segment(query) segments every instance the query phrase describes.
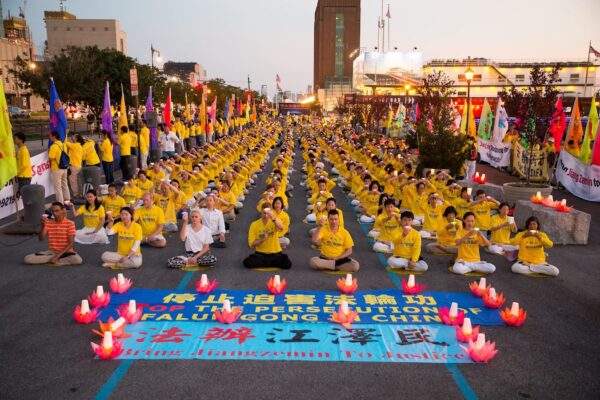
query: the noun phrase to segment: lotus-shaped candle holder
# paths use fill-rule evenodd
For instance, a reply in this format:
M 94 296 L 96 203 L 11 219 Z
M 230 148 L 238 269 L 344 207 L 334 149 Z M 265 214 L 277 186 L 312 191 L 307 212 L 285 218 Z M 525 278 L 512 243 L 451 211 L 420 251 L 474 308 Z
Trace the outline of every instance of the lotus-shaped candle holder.
M 122 274 L 120 274 L 116 277 L 111 278 L 110 283 L 109 281 L 110 288 L 113 293 L 121 294 L 127 292 L 132 285 L 132 281 L 128 278 L 124 278 Z
M 544 200 L 542 196 L 540 195 L 533 195 L 535 196 L 531 196 L 531 202 L 535 204 L 542 204 Z
M 527 312 L 522 308 L 518 308 L 518 314 L 516 315 L 507 307 L 502 311 L 500 312 L 500 316 L 505 323 L 510 326 L 515 326 L 517 327 L 523 325 L 527 317 Z
M 110 300 L 110 293 L 106 292 L 102 293 L 99 296 L 96 290 L 92 295 L 88 297 L 89 304 L 93 307 L 105 307 L 109 304 Z
M 415 282 L 412 286 L 409 286 L 410 282 L 410 279 L 408 283 L 405 279 L 402 279 L 402 291 L 407 294 L 416 294 L 426 289 L 426 285 L 421 285 Z
M 478 348 L 473 340 L 468 340 L 468 347 L 460 346 L 470 357 L 473 361 L 478 362 L 487 362 L 493 358 L 498 352 L 495 347 L 495 342 L 486 341 L 482 347 Z
M 285 279 L 278 279 L 276 274 L 276 276 L 275 277 L 271 277 L 267 282 L 267 287 L 270 293 L 275 294 L 282 294 L 285 289 L 287 285 L 287 283 Z
M 352 284 L 348 286 L 348 280 L 343 278 L 340 278 L 336 281 L 338 289 L 343 293 L 346 294 L 354 294 L 358 287 L 357 279 L 355 278 L 351 279 Z
M 560 212 L 567 213 L 571 212 L 573 208 L 562 204 L 563 203 L 558 203 L 556 206 L 556 210 Z
M 469 284 L 469 287 L 471 291 L 475 296 L 482 297 L 485 293 L 488 290 L 492 287 L 491 283 L 484 288 L 481 287 L 479 282 L 475 281 L 474 281 Z
M 242 311 L 240 307 L 234 307 L 229 310 L 224 308 L 221 310 L 216 310 L 214 313 L 215 318 L 222 324 L 230 324 L 235 322 L 241 315 Z
M 81 306 L 77 305 L 75 309 L 73 316 L 77 323 L 83 324 L 87 324 L 91 323 L 95 321 L 99 314 L 99 313 L 97 308 L 89 309 L 86 312 L 82 313 L 82 311 Z
M 455 325 L 456 336 L 457 340 L 464 343 L 468 343 L 473 338 L 477 338 L 480 328 L 478 325 L 472 328 L 472 330 L 470 334 L 466 334 L 463 330 L 463 328 L 458 325 Z
M 482 296 L 484 304 L 487 308 L 496 309 L 500 308 L 505 302 L 506 300 L 502 292 L 499 293 L 494 296 L 491 296 L 490 292 L 488 289 Z
M 124 318 L 128 324 L 133 324 L 139 321 L 142 315 L 143 307 L 137 307 L 133 309 L 124 304 L 121 308 L 117 309 L 118 316 Z
M 205 294 L 209 293 L 214 290 L 218 283 L 216 279 L 212 281 L 206 279 L 206 281 L 203 281 L 203 279 L 201 279 L 197 281 L 196 286 L 196 291 L 199 293 Z
M 438 308 L 438 314 L 445 325 L 460 325 L 463 323 L 465 315 L 463 310 L 458 310 L 455 316 L 450 315 L 449 308 L 445 306 Z
M 555 201 L 554 202 L 550 196 L 546 198 L 545 198 L 542 203 L 545 207 L 552 208 L 556 208 L 558 204 L 560 204 L 559 202 Z
M 350 329 L 350 325 L 355 320 L 357 316 L 357 312 L 349 309 L 346 310 L 345 311 L 341 305 L 338 310 L 332 314 L 330 320 L 343 326 L 347 329 Z
M 112 359 L 118 357 L 123 351 L 123 346 L 121 341 L 117 340 L 113 340 L 112 336 L 108 333 L 104 336 L 100 345 L 92 342 L 90 343 L 92 348 L 96 355 L 102 359 Z
M 126 338 L 132 335 L 130 335 L 125 333 L 125 329 L 127 322 L 124 317 L 120 317 L 116 322 L 111 316 L 106 323 L 101 322 L 103 321 L 98 321 L 99 323 L 100 331 L 92 330 L 95 333 L 103 337 L 107 331 L 111 333 L 112 337 L 117 338 Z M 115 324 L 118 320 L 120 323 Z M 123 318 L 123 320 L 120 319 Z

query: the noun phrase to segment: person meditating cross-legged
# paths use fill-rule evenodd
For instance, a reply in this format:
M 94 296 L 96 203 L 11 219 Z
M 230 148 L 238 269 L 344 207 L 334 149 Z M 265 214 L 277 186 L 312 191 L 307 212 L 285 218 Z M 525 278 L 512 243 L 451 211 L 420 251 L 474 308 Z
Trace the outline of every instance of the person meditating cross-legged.
M 280 220 L 276 218 L 273 212 L 267 203 L 264 203 L 261 211 L 261 217 L 253 222 L 250 226 L 248 237 L 248 245 L 255 251 L 243 260 L 245 268 L 275 268 L 288 269 L 292 266 L 291 261 L 287 255 L 282 252 L 281 246 L 278 233 L 284 229 L 284 225 Z
M 210 229 L 202 224 L 202 218 L 201 210 L 197 208 L 192 208 L 188 216 L 185 212 L 182 216 L 182 226 L 180 232 L 180 238 L 185 244 L 186 253 L 182 255 L 169 258 L 167 261 L 167 266 L 174 269 L 183 268 L 187 266 L 215 266 L 217 259 L 210 251 L 210 245 L 214 241 Z
M 393 240 L 393 255 L 388 260 L 388 265 L 394 269 L 402 269 L 418 271 L 426 271 L 428 267 L 427 263 L 420 257 L 421 249 L 421 237 L 418 231 L 412 228 L 414 214 L 410 211 L 403 211 L 400 217 L 402 227 L 397 232 Z
M 354 243 L 348 231 L 339 224 L 339 214 L 337 210 L 333 209 L 328 212 L 328 224 L 323 226 L 319 226 L 312 236 L 312 240 L 321 250 L 321 255 L 317 257 L 313 257 L 308 261 L 311 268 L 319 270 L 325 270 L 355 272 L 359 270 L 359 263 L 350 257 Z
M 512 245 L 518 245 L 519 249 L 517 258 L 518 260 L 512 267 L 512 272 L 527 275 L 535 273 L 556 276 L 559 274 L 559 269 L 556 267 L 547 263 L 546 260 L 545 249 L 553 247 L 553 243 L 545 233 L 541 232 L 541 226 L 538 219 L 532 216 L 526 222 L 525 226 L 526 230 L 519 233 L 510 241 Z
M 456 244 L 458 248 L 458 252 L 455 264 L 453 266 L 453 273 L 465 275 L 464 274 L 475 271 L 487 274 L 495 272 L 495 266 L 489 262 L 481 261 L 479 250 L 479 246 L 489 246 L 490 243 L 482 231 L 475 227 L 475 216 L 473 212 L 468 212 L 463 216 L 464 228 L 460 230 L 456 233 Z
M 115 220 L 112 214 L 108 217 L 107 233 L 109 236 L 117 234 L 118 238 L 117 252 L 112 252 L 106 251 L 100 256 L 103 262 L 102 266 L 106 268 L 140 268 L 142 264 L 142 257 L 140 247 L 142 239 L 142 229 L 140 225 L 134 221 L 134 213 L 132 209 L 128 207 L 123 207 L 120 212 L 120 216 L 121 220 L 115 224 Z

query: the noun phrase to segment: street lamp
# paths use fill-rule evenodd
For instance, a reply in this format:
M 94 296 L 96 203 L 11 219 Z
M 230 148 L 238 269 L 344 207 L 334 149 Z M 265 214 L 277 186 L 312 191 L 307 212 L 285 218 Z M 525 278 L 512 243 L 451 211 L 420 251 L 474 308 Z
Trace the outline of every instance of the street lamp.
M 35 71 L 35 70 L 37 66 L 34 62 L 30 62 L 29 64 L 29 68 L 33 71 Z
M 469 128 L 470 114 L 470 86 L 474 75 L 474 71 L 472 70 L 470 66 L 469 66 L 467 70 L 465 72 L 465 76 L 467 83 L 468 90 L 467 93 L 467 112 L 466 131 L 466 135 L 469 135 Z
M 410 89 L 411 89 L 411 85 L 408 83 L 404 85 L 405 91 L 405 105 L 409 104 L 408 103 L 408 97 Z
M 151 46 L 151 67 L 154 68 L 154 56 L 155 52 L 157 55 L 157 59 L 160 63 L 161 60 L 160 51 L 159 51 L 153 47 L 152 43 Z

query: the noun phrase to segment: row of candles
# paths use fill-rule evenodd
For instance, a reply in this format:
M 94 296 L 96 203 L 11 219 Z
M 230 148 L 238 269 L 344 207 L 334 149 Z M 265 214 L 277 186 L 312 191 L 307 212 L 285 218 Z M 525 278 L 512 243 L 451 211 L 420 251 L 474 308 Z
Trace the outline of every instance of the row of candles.
M 561 201 L 554 201 L 552 194 L 544 198 L 539 190 L 535 196 L 531 196 L 531 201 L 535 204 L 541 204 L 549 208 L 553 208 L 561 212 L 570 212 L 572 209 L 572 207 L 568 207 L 566 199 L 562 199 Z

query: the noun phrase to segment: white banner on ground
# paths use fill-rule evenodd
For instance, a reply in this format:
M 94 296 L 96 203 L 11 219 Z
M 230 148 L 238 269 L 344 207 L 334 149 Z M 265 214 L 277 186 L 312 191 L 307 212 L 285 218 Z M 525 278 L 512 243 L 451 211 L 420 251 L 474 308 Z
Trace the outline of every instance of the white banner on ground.
M 508 167 L 510 163 L 510 143 L 498 142 L 491 141 L 478 138 L 480 160 L 489 163 L 492 167 L 496 168 L 501 167 Z
M 584 164 L 564 150 L 560 152 L 559 160 L 555 172 L 557 181 L 561 183 L 568 191 L 576 196 L 589 201 L 600 202 L 600 166 Z
M 31 158 L 32 180 L 32 184 L 38 184 L 44 186 L 45 190 L 45 196 L 48 197 L 54 194 L 54 189 L 52 183 L 50 169 L 50 165 L 48 161 L 48 152 L 47 151 Z M 16 212 L 13 185 L 17 188 L 16 179 L 15 179 L 8 182 L 0 191 L 0 219 L 4 218 L 13 214 Z M 22 201 L 19 197 L 18 204 L 19 210 L 23 209 Z

